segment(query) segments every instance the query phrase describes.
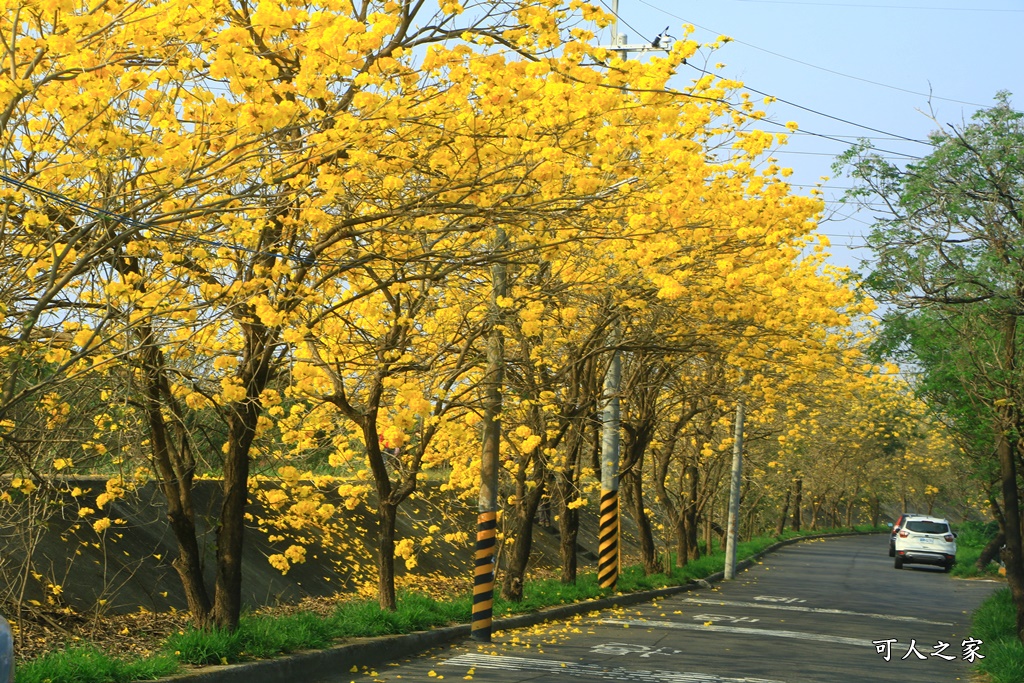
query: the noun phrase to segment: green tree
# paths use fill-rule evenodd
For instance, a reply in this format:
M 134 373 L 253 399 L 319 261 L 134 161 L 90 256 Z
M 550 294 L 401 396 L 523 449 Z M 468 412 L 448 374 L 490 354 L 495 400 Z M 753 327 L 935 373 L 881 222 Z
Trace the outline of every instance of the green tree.
M 1017 634 L 1024 641 L 1024 559 L 1020 508 L 1022 459 L 1024 448 L 1024 367 L 1019 356 L 1023 344 L 1020 319 L 1024 312 L 1024 115 L 1012 108 L 1008 93 L 1000 92 L 993 107 L 979 112 L 964 126 L 946 126 L 929 136 L 934 149 L 919 161 L 900 168 L 882 159 L 866 142 L 848 152 L 841 161 L 859 185 L 850 195 L 884 208 L 868 239 L 877 259 L 866 283 L 875 296 L 892 307 L 885 315 L 887 348 L 916 363 L 921 371 L 920 392 L 962 430 L 966 441 L 978 449 L 979 467 L 998 466 L 1006 540 L 1004 559 L 1017 613 Z

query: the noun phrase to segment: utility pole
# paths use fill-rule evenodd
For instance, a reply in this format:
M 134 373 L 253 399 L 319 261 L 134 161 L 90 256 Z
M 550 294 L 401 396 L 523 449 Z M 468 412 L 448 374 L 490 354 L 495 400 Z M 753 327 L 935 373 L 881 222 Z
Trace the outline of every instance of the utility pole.
M 735 421 L 733 455 L 727 528 L 725 565 L 724 572 L 724 579 L 730 580 L 735 578 L 737 550 L 740 498 L 742 471 L 743 437 L 745 410 L 744 396 L 742 392 L 744 375 L 741 369 L 740 380 L 740 393 L 737 401 Z
M 492 287 L 489 315 L 490 330 L 488 334 L 485 385 L 485 405 L 483 425 L 481 472 L 481 483 L 478 501 L 478 525 L 475 558 L 471 635 L 472 639 L 483 642 L 491 642 L 493 595 L 495 579 L 494 563 L 496 531 L 498 476 L 501 430 L 502 388 L 504 364 L 504 342 L 501 328 L 502 314 L 498 299 L 507 295 L 507 265 L 502 255 L 491 267 Z M 495 232 L 494 253 L 499 254 L 506 249 L 506 233 L 499 226 Z
M 618 499 L 619 477 L 619 453 L 621 358 L 619 351 L 614 350 L 604 381 L 602 407 L 601 486 L 601 496 L 599 514 L 599 539 L 598 581 L 601 588 L 615 588 L 619 571 L 619 510 Z M 618 342 L 618 335 L 613 333 L 611 337 L 613 344 Z
M 658 51 L 665 52 L 669 51 L 667 47 L 661 47 L 660 43 L 655 45 L 645 43 L 643 44 L 628 44 L 628 36 L 624 34 L 619 34 L 618 29 L 619 4 L 618 0 L 612 0 L 612 7 L 613 21 L 611 25 L 611 45 L 599 46 L 601 48 L 607 50 L 620 52 L 624 60 L 629 58 L 628 56 L 629 52 L 638 52 L 642 53 Z

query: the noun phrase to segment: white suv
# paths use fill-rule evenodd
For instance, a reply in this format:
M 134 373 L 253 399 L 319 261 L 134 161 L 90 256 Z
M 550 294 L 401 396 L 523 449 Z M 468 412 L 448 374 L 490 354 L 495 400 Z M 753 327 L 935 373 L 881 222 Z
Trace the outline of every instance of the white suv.
M 5 683 L 13 683 L 15 678 L 14 665 L 13 639 L 11 629 L 9 624 L 4 617 L 0 616 L 0 682 Z
M 901 569 L 905 563 L 940 565 L 946 573 L 954 566 L 956 551 L 955 535 L 951 530 L 947 520 L 925 516 L 914 516 L 907 519 L 895 537 L 895 569 Z

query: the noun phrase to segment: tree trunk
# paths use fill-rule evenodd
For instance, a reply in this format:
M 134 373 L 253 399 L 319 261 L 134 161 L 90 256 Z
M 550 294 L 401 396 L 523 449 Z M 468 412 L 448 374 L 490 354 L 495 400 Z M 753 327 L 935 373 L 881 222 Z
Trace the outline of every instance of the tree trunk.
M 234 411 L 228 421 L 229 446 L 223 467 L 223 498 L 217 532 L 217 561 L 213 619 L 218 627 L 233 630 L 237 628 L 241 611 L 242 560 L 245 509 L 248 501 L 249 453 L 254 436 L 260 411 L 259 395 L 263 387 L 255 388 L 251 382 L 246 400 L 233 406 Z
M 183 462 L 175 463 L 166 422 L 163 413 L 163 399 L 170 394 L 163 372 L 163 355 L 153 344 L 152 331 L 147 327 L 143 334 L 146 343 L 143 353 L 143 373 L 145 385 L 145 408 L 150 437 L 152 455 L 167 506 L 167 517 L 178 547 L 178 555 L 171 563 L 179 576 L 193 623 L 198 628 L 210 627 L 212 605 L 204 580 L 191 492 L 195 467 Z M 179 452 L 185 450 L 182 444 Z
M 784 532 L 788 516 L 792 493 L 791 489 L 787 488 L 782 510 L 776 526 L 776 535 L 779 536 Z
M 975 565 L 978 570 L 982 571 L 993 561 L 999 557 L 1001 548 L 1005 543 L 1006 538 L 1004 533 L 1001 532 L 987 544 L 982 551 Z
M 811 525 L 810 527 L 812 531 L 818 530 L 818 524 L 819 512 L 823 503 L 823 500 L 813 496 L 812 500 L 811 511 Z
M 689 465 L 684 469 L 687 482 L 687 499 L 683 511 L 683 520 L 687 542 L 687 561 L 695 560 L 700 557 L 700 550 L 698 542 L 698 497 L 699 469 L 693 465 Z
M 1019 640 L 1024 644 L 1024 549 L 1022 541 L 1022 519 L 1020 509 L 1020 489 L 1018 483 L 1017 461 L 1023 442 L 1019 436 L 1011 444 L 1010 435 L 1012 427 L 1020 435 L 1021 421 L 1018 416 L 1019 407 L 1015 407 L 1012 400 L 998 409 L 999 419 L 996 425 L 997 433 L 997 455 L 999 460 L 1002 495 L 1002 512 L 1004 521 L 1005 547 L 1002 554 L 1006 570 L 1006 577 L 1016 610 L 1016 633 Z M 1003 360 L 1008 372 L 1016 370 L 1017 338 L 1017 318 L 1011 315 L 1005 322 L 1003 341 Z
M 566 462 L 561 470 L 555 472 L 554 486 L 559 508 L 558 526 L 559 530 L 561 569 L 561 583 L 566 584 L 575 584 L 577 579 L 578 555 L 579 509 L 571 506 L 579 499 L 578 483 L 580 478 L 582 466 L 582 449 L 584 444 L 583 425 L 579 425 L 574 431 Z
M 504 573 L 501 592 L 501 597 L 512 602 L 521 602 L 523 598 L 523 585 L 532 547 L 533 521 L 544 490 L 543 477 L 536 487 L 517 506 L 517 531 Z
M 560 549 L 561 563 L 561 583 L 566 584 L 575 584 L 577 579 L 578 559 L 577 549 L 579 525 L 579 514 L 577 509 L 570 509 L 563 504 L 559 518 Z
M 652 528 L 643 503 L 642 479 L 641 472 L 637 469 L 633 468 L 622 477 L 622 489 L 626 496 L 626 502 L 638 528 L 638 537 L 640 542 L 641 560 L 646 574 L 650 575 L 660 571 L 657 560 Z
M 829 528 L 838 528 L 840 525 L 840 515 L 839 511 L 841 503 L 841 498 L 837 498 L 831 502 L 829 509 Z
M 379 606 L 384 610 L 393 611 L 397 609 L 397 600 L 395 584 L 395 569 L 394 571 L 397 506 L 387 501 L 381 501 L 378 506 L 378 546 L 377 557 Z
M 795 485 L 793 514 L 792 525 L 794 531 L 799 532 L 801 531 L 802 514 L 802 478 L 797 478 L 795 481 Z
M 880 501 L 878 495 L 873 495 L 871 504 L 872 526 L 874 527 L 878 527 L 880 523 Z
M 666 524 L 668 531 L 666 535 L 665 545 L 669 548 L 667 551 L 669 556 L 668 563 L 669 569 L 666 573 L 670 572 L 673 565 L 671 558 L 671 545 L 675 544 L 676 556 L 677 556 L 676 563 L 680 563 L 681 548 L 686 542 L 682 537 L 684 525 L 682 512 L 674 505 L 669 500 L 662 503 L 665 516 L 667 517 Z M 670 536 L 675 543 L 670 543 L 668 539 Z M 678 566 L 683 566 L 684 562 Z
M 674 527 L 676 546 L 676 566 L 683 567 L 688 563 L 690 550 L 689 545 L 689 537 L 684 516 L 680 516 L 678 524 Z
M 711 516 L 713 512 L 714 506 L 709 505 L 707 512 L 704 518 L 704 536 L 706 553 L 710 555 L 714 552 L 713 548 L 712 521 Z
M 1017 478 L 1016 455 L 1003 426 L 999 424 L 997 448 L 997 453 L 999 458 L 1003 501 L 1002 508 L 1005 524 L 1006 545 L 1002 553 L 1007 579 L 1016 610 L 1016 632 L 1019 639 L 1024 643 L 1024 550 L 1022 546 L 1021 521 Z

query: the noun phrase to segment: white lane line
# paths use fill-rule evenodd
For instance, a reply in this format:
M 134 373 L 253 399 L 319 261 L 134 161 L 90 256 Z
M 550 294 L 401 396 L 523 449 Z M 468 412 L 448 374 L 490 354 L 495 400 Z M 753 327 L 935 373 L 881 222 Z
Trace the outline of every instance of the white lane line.
M 682 602 L 712 606 L 718 605 L 794 611 L 824 614 L 830 614 L 865 617 L 895 621 L 920 623 L 945 626 L 952 626 L 952 623 L 927 620 L 914 617 L 858 612 L 835 609 L 806 607 L 793 605 L 768 604 L 760 602 L 747 602 L 710 599 L 684 598 Z
M 873 648 L 874 644 L 870 640 L 851 638 L 806 632 L 716 625 L 702 625 L 664 621 L 649 621 L 626 619 L 602 619 L 598 622 L 604 624 L 622 625 L 632 627 L 719 632 L 808 640 L 836 644 L 842 644 Z
M 783 683 L 776 680 L 756 678 L 745 678 L 723 677 L 713 674 L 656 670 L 640 670 L 544 659 L 477 654 L 464 654 L 445 661 L 441 664 L 474 668 L 485 668 L 524 672 L 538 672 L 548 674 L 561 674 L 578 677 L 585 676 L 593 679 L 642 683 Z

